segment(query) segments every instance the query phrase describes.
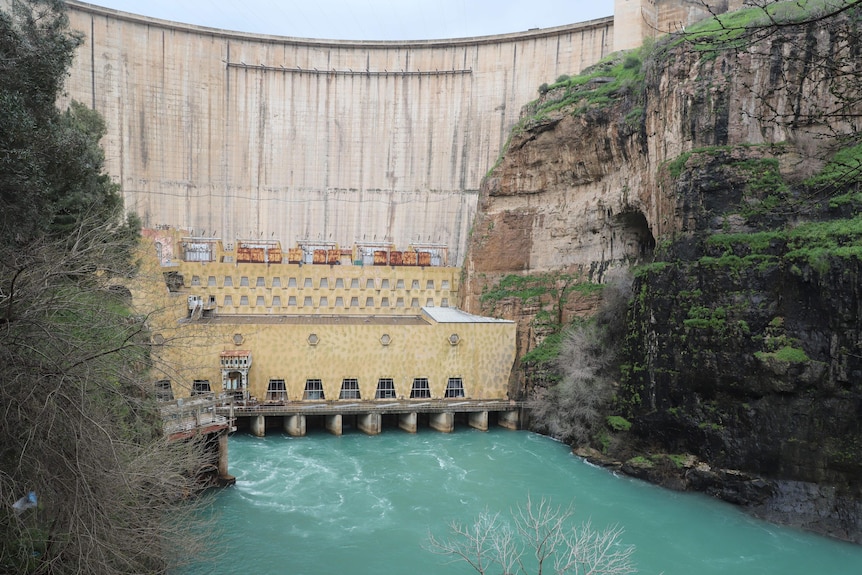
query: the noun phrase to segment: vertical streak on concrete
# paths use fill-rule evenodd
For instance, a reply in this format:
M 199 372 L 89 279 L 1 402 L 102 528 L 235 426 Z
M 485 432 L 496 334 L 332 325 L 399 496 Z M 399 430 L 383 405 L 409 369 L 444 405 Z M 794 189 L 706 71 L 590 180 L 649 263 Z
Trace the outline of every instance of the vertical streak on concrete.
M 468 414 L 468 422 L 469 426 L 482 431 L 488 431 L 489 426 L 488 425 L 489 416 L 487 411 L 482 411 L 480 412 L 472 412 Z
M 233 243 L 234 227 L 230 224 L 234 223 L 232 199 L 230 164 L 231 151 L 230 144 L 232 139 L 231 130 L 231 121 L 233 112 L 231 108 L 231 68 L 229 64 L 231 60 L 231 43 L 229 39 L 225 44 L 225 82 L 223 107 L 224 111 L 224 134 L 222 154 L 222 184 L 224 191 L 222 200 L 224 207 L 222 214 L 222 228 L 224 236 L 229 243 Z
M 454 429 L 454 414 L 451 412 L 442 412 L 438 413 L 429 413 L 429 425 L 431 428 L 444 433 L 451 433 Z
M 290 415 L 284 416 L 284 421 L 283 423 L 284 431 L 293 437 L 301 437 L 306 435 L 307 428 L 306 427 L 306 416 L 297 414 L 295 415 Z
M 498 412 L 498 424 L 502 427 L 514 430 L 519 430 L 519 411 L 516 409 L 511 411 L 503 412 Z
M 90 16 L 90 54 L 91 76 L 91 108 L 96 111 L 96 99 L 95 56 L 95 43 L 93 39 L 95 35 L 95 16 Z
M 369 413 L 367 414 L 361 414 L 357 416 L 357 428 L 368 435 L 377 435 L 381 433 L 382 423 L 382 416 L 378 413 Z

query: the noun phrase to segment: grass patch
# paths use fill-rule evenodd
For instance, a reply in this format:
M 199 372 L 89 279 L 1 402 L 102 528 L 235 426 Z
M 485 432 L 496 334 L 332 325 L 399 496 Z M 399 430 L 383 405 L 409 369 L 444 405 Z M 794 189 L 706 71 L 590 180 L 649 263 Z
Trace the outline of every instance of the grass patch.
M 614 415 L 606 417 L 606 420 L 609 427 L 613 430 L 618 432 L 623 431 L 629 431 L 632 424 L 626 418 L 619 416 Z

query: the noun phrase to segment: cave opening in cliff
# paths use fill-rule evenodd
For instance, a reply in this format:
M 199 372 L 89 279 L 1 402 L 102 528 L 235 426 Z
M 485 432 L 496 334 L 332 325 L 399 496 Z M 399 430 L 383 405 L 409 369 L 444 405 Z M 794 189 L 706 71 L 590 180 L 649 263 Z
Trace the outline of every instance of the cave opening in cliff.
M 651 256 L 655 247 L 656 243 L 655 239 L 651 231 L 647 219 L 641 210 L 629 210 L 617 214 L 616 220 L 621 224 L 622 230 L 626 238 L 627 251 L 632 256 L 642 259 L 647 258 Z

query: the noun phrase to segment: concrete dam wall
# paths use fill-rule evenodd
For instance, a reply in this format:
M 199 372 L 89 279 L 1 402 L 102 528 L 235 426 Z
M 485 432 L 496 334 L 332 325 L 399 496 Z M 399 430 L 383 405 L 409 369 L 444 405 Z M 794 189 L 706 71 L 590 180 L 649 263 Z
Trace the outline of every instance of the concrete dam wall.
M 108 171 L 122 187 L 127 209 L 136 211 L 147 226 L 169 225 L 193 230 L 193 234 L 222 237 L 226 243 L 260 238 L 281 240 L 287 247 L 300 240 L 318 240 L 348 245 L 358 242 L 392 243 L 404 249 L 413 244 L 446 244 L 451 265 L 461 264 L 482 178 L 495 163 L 523 105 L 536 97 L 538 86 L 563 74 L 575 74 L 613 51 L 613 18 L 519 33 L 466 39 L 393 42 L 311 40 L 230 32 L 159 20 L 69 1 L 70 25 L 85 36 L 66 84 L 68 96 L 101 112 L 109 129 L 104 141 Z

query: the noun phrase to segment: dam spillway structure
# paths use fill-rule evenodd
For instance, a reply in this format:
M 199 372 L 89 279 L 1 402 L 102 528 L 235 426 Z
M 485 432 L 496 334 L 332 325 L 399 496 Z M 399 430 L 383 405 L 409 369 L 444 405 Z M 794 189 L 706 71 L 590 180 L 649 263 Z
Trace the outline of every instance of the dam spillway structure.
M 517 33 L 462 39 L 397 42 L 300 39 L 225 31 L 143 17 L 69 0 L 70 26 L 84 35 L 65 86 L 69 97 L 96 109 L 106 120 L 106 170 L 121 186 L 127 209 L 139 213 L 146 227 L 169 226 L 226 238 L 275 238 L 287 243 L 310 239 L 349 245 L 359 241 L 387 241 L 401 246 L 419 242 L 447 244 L 452 266 L 463 262 L 467 237 L 476 211 L 480 181 L 497 160 L 524 104 L 535 98 L 540 85 L 593 64 L 613 50 L 613 18 Z

